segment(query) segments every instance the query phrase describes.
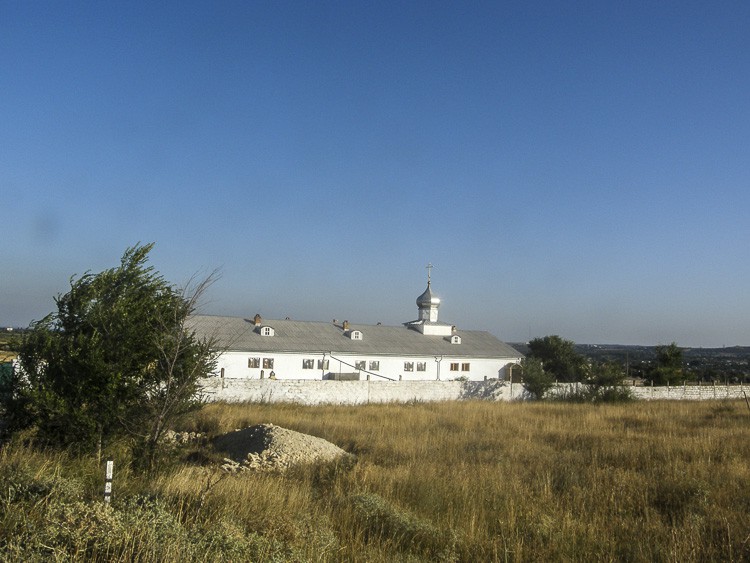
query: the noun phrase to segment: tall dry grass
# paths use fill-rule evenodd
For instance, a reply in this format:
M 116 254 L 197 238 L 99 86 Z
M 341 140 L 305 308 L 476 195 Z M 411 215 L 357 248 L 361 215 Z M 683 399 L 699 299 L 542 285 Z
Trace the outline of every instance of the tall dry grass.
M 6 445 L 0 457 L 0 475 L 5 483 L 31 483 L 35 493 L 3 493 L 0 547 L 15 555 L 65 556 L 78 560 L 415 561 L 519 561 L 542 560 L 665 561 L 750 561 L 750 416 L 743 402 L 670 402 L 599 405 L 463 402 L 431 404 L 305 407 L 292 405 L 211 404 L 185 422 L 185 429 L 215 434 L 265 421 L 327 439 L 358 455 L 356 465 L 299 469 L 283 475 L 267 474 L 223 475 L 215 469 L 210 450 L 176 452 L 182 461 L 148 480 L 125 471 L 118 472 L 112 509 L 100 514 L 94 474 L 98 468 L 82 461 Z M 13 538 L 27 528 L 42 535 L 34 548 L 22 553 Z M 95 523 L 87 527 L 58 507 L 77 503 Z M 49 534 L 37 520 L 62 519 L 69 532 Z M 117 540 L 100 541 L 96 536 L 109 529 L 118 529 Z M 49 471 L 56 475 L 54 485 L 37 483 Z M 19 517 L 21 507 L 30 509 L 29 516 Z

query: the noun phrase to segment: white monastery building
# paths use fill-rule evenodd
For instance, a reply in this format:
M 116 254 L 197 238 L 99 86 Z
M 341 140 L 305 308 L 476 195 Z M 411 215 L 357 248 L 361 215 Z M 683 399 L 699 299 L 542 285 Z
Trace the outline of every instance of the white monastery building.
M 486 331 L 465 331 L 438 320 L 440 300 L 432 293 L 429 266 L 427 289 L 417 298 L 418 318 L 400 326 L 362 325 L 347 322 L 316 322 L 262 319 L 258 314 L 252 319 L 234 317 L 197 315 L 192 318 L 192 325 L 198 337 L 212 338 L 222 352 L 218 359 L 216 376 L 229 379 L 352 380 L 389 381 L 410 380 L 471 380 L 510 379 L 511 370 L 524 356 Z

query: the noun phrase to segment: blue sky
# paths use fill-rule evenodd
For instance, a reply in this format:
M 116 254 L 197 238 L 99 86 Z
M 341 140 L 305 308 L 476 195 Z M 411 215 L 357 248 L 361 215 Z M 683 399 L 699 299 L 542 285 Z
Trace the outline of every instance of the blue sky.
M 24 326 L 54 309 L 53 295 L 67 291 L 70 276 L 115 266 L 128 245 L 155 241 L 152 264 L 175 284 L 219 267 L 221 275 L 203 307 L 205 313 L 395 324 L 416 318 L 415 298 L 425 289 L 427 261 L 434 263 L 433 290 L 442 298 L 441 319 L 467 329 L 482 329 L 513 342 L 553 333 L 583 343 L 678 343 L 687 346 L 750 345 L 750 221 L 750 2 L 179 2 L 0 2 L 0 189 L 4 214 L 0 277 L 0 325 Z

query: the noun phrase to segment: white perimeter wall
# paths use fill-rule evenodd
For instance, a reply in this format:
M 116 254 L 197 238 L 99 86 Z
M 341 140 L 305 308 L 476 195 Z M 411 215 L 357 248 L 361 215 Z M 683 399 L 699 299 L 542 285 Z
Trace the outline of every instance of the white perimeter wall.
M 510 400 L 513 393 L 523 391 L 520 385 L 508 383 L 496 380 L 486 381 L 402 381 L 397 382 L 381 381 L 285 380 L 237 380 L 212 378 L 206 381 L 205 392 L 209 400 L 233 402 L 264 402 L 269 403 L 286 402 L 310 405 L 329 404 L 345 404 L 349 405 L 375 403 L 420 401 L 428 402 L 471 399 Z
M 230 379 L 211 378 L 204 381 L 204 390 L 209 400 L 235 402 L 284 402 L 310 405 L 327 404 L 358 404 L 417 401 L 426 402 L 475 399 L 499 401 L 522 400 L 527 397 L 521 384 L 498 380 L 478 381 L 350 381 Z M 656 387 L 630 387 L 636 398 L 647 400 L 704 400 L 741 399 L 750 389 L 739 385 L 706 385 L 702 386 Z M 562 392 L 574 390 L 576 384 L 560 384 L 557 389 Z
M 360 355 L 310 353 L 306 354 L 290 353 L 251 353 L 230 351 L 221 355 L 217 364 L 217 375 L 220 375 L 223 367 L 225 379 L 261 380 L 261 371 L 265 380 L 273 370 L 277 380 L 322 380 L 325 374 L 350 373 L 360 371 L 353 367 L 357 361 L 366 361 L 365 370 L 360 372 L 360 380 L 368 379 L 385 381 L 392 380 L 421 381 L 452 380 L 462 377 L 475 381 L 483 381 L 487 379 L 509 379 L 507 366 L 519 362 L 521 358 L 491 359 L 477 359 L 453 356 L 443 356 L 438 363 L 434 356 L 420 357 L 383 357 Z M 248 368 L 249 358 L 260 358 L 260 368 Z M 317 369 L 318 360 L 328 359 L 328 370 Z M 314 368 L 304 370 L 302 366 L 304 359 L 312 359 Z M 265 358 L 273 359 L 273 369 L 263 368 L 263 362 Z M 404 369 L 404 362 L 414 362 L 414 371 L 409 372 Z M 369 369 L 371 361 L 379 361 L 379 367 L 377 371 Z M 426 371 L 417 371 L 417 362 L 425 362 Z M 451 363 L 458 363 L 458 371 L 451 371 Z M 469 363 L 469 372 L 462 369 L 464 363 Z
M 703 385 L 657 386 L 638 386 L 628 387 L 636 399 L 645 400 L 702 400 L 725 399 L 743 399 L 746 393 L 750 394 L 750 388 L 746 385 L 705 384 Z M 574 393 L 580 384 L 572 383 L 561 383 L 556 385 L 556 393 Z

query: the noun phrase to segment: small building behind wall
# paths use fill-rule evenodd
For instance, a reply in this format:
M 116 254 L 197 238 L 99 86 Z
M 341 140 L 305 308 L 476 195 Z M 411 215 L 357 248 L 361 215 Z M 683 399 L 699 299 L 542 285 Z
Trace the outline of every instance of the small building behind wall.
M 508 378 L 510 366 L 521 361 L 521 354 L 486 331 L 464 331 L 438 321 L 439 299 L 432 294 L 429 278 L 428 287 L 417 300 L 419 318 L 399 326 L 362 325 L 345 322 L 317 322 L 263 319 L 259 314 L 251 318 L 199 315 L 192 317 L 191 324 L 199 337 L 212 338 L 222 352 L 218 360 L 217 375 L 233 379 L 291 379 L 396 381 L 401 380 L 447 380 L 464 379 L 477 381 Z

